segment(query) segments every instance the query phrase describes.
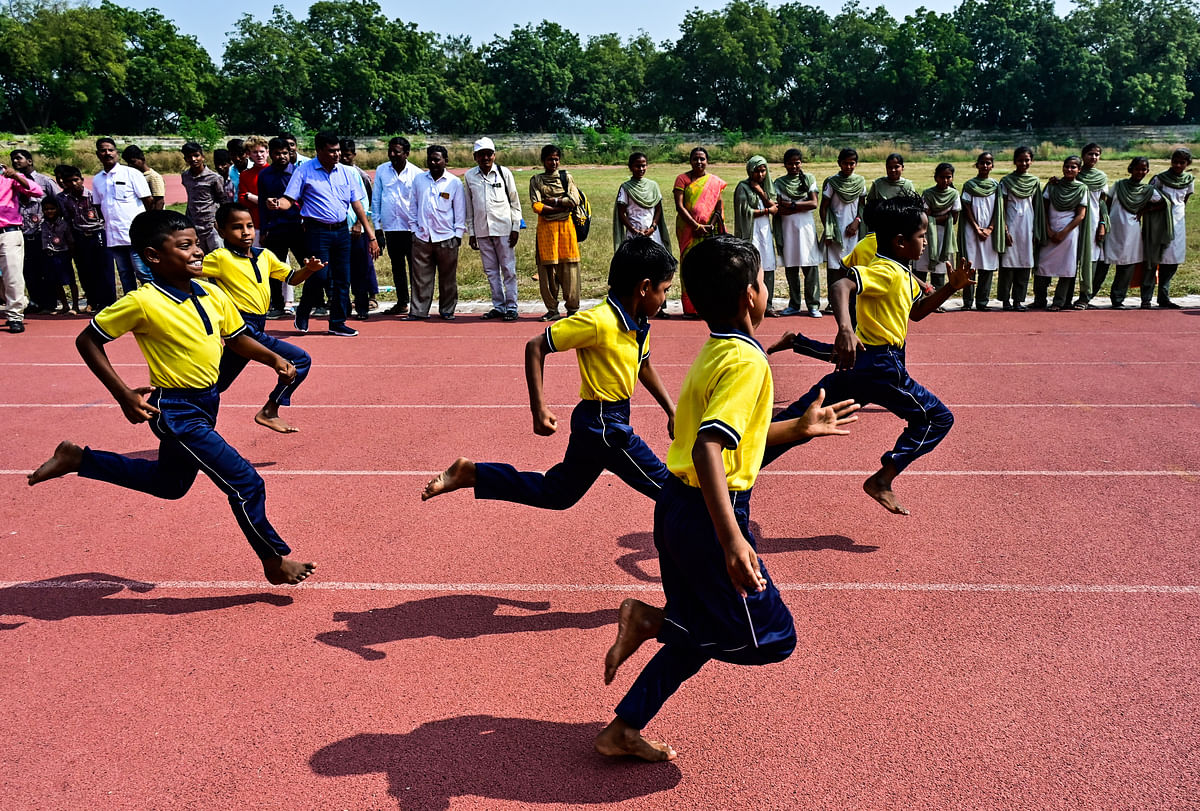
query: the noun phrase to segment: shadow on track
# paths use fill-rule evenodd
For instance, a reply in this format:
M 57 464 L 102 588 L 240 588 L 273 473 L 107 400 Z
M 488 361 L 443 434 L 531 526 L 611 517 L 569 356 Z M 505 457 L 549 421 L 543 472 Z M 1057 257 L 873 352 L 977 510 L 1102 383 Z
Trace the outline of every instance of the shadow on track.
M 320 776 L 335 777 L 382 773 L 388 776 L 388 793 L 397 800 L 399 808 L 424 811 L 449 809 L 453 797 L 477 797 L 522 804 L 608 804 L 639 798 L 676 787 L 682 776 L 674 763 L 650 764 L 607 758 L 594 752 L 590 743 L 604 725 L 597 723 L 569 723 L 475 715 L 428 722 L 406 734 L 358 734 L 319 749 L 310 760 L 311 769 Z
M 325 644 L 351 651 L 366 660 L 381 660 L 387 654 L 371 647 L 397 641 L 431 636 L 446 639 L 465 639 L 488 635 L 556 630 L 568 628 L 591 629 L 617 623 L 618 612 L 616 608 L 584 612 L 550 611 L 550 601 L 523 601 L 484 595 L 454 594 L 409 601 L 393 607 L 359 612 L 334 612 L 333 621 L 347 623 L 346 629 L 321 633 L 315 639 Z M 502 607 L 537 613 L 510 615 L 496 613 Z
M 290 596 L 268 593 L 179 598 L 150 596 L 111 599 L 113 595 L 126 591 L 145 595 L 156 587 L 152 584 L 102 573 L 79 573 L 0 589 L 0 616 L 21 616 L 44 621 L 57 621 L 70 618 L 127 615 L 175 615 L 217 610 L 258 603 L 280 606 L 290 605 L 294 600 Z M 12 630 L 26 623 L 0 623 L 0 630 Z M 58 583 L 80 584 L 72 587 L 45 585 Z
M 858 554 L 872 553 L 878 550 L 878 546 L 857 544 L 853 539 L 842 535 L 826 535 L 801 538 L 763 538 L 758 524 L 752 521 L 751 528 L 756 538 L 759 554 L 768 555 L 789 552 L 810 552 L 830 550 Z M 657 573 L 645 570 L 643 563 L 657 560 L 657 552 L 654 546 L 652 533 L 648 532 L 629 533 L 617 539 L 620 547 L 634 550 L 619 557 L 615 562 L 619 568 L 641 581 L 658 583 L 662 581 Z

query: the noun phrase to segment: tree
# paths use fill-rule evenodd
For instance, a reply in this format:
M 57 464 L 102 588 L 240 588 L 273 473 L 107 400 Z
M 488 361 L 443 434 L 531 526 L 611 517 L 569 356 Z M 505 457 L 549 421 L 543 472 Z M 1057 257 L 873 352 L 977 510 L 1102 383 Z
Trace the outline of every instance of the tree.
M 931 12 L 921 8 L 886 35 L 885 50 L 887 57 L 886 74 L 881 78 L 888 103 L 885 121 L 889 127 L 901 129 L 925 127 L 941 128 L 958 126 L 963 116 L 963 109 L 968 97 L 974 61 L 968 55 L 969 49 L 967 39 L 955 28 L 951 15 Z
M 436 55 L 440 61 L 437 72 L 440 79 L 430 88 L 431 102 L 429 120 L 434 131 L 446 133 L 480 133 L 498 128 L 501 113 L 497 87 L 490 82 L 483 49 L 472 45 L 468 36 L 442 38 L 437 44 Z
M 571 111 L 570 93 L 580 69 L 583 54 L 578 36 L 553 22 L 543 21 L 536 26 L 515 27 L 508 38 L 495 37 L 485 50 L 489 82 L 499 89 L 500 123 L 507 128 L 531 131 L 572 130 L 579 124 Z
M 317 55 L 300 30 L 298 22 L 283 6 L 274 6 L 268 22 L 259 22 L 246 13 L 238 21 L 235 32 L 226 45 L 222 75 L 224 86 L 224 113 L 230 130 L 238 132 L 273 132 L 300 118 L 304 96 L 309 84 L 309 67 Z
M 604 34 L 589 38 L 571 96 L 572 111 L 578 118 L 600 129 L 616 127 L 626 129 L 643 128 L 657 129 L 659 113 L 653 100 L 646 91 L 648 70 L 656 52 L 654 43 L 645 32 L 623 44 L 617 34 Z
M 889 78 L 887 44 L 890 33 L 897 27 L 895 21 L 882 6 L 865 14 L 857 0 L 851 0 L 832 21 L 830 38 L 825 45 L 829 53 L 827 70 L 831 108 L 831 126 L 859 130 L 875 128 L 885 122 L 890 104 L 889 94 L 894 88 L 894 80 Z
M 776 127 L 781 130 L 809 130 L 826 126 L 830 120 L 831 94 L 837 90 L 828 84 L 830 54 L 825 46 L 831 36 L 831 19 L 822 9 L 797 3 L 789 3 L 775 9 L 780 50 L 779 67 L 771 81 L 778 98 L 775 109 Z
M 1043 80 L 1037 61 L 1036 42 L 1039 16 L 1054 14 L 1053 5 L 1046 0 L 964 0 L 954 13 L 955 22 L 969 43 L 969 52 L 976 66 L 966 104 L 966 124 L 976 126 L 1013 127 L 1033 123 L 1033 93 Z
M 0 17 L 0 86 L 15 124 L 27 132 L 56 125 L 69 129 L 90 129 L 103 99 L 116 92 L 125 83 L 127 63 L 122 39 L 108 14 L 103 9 L 70 5 L 60 0 L 31 0 L 11 3 Z

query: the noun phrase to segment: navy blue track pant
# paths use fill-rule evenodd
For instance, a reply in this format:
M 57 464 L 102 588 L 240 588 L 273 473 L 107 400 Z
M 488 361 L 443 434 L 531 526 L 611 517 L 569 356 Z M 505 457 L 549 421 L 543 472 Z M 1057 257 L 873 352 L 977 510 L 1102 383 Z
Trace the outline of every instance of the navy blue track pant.
M 611 402 L 583 400 L 574 410 L 571 419 L 571 433 L 564 460 L 545 473 L 519 472 L 509 464 L 481 463 L 476 464 L 475 498 L 508 501 L 546 509 L 566 510 L 579 501 L 605 469 L 612 471 L 627 484 L 653 500 L 657 500 L 664 484 L 672 475 L 629 425 L 629 401 Z
M 795 649 L 796 637 L 792 616 L 762 563 L 762 571 L 768 582 L 765 591 L 743 597 L 736 592 L 725 565 L 725 557 L 701 491 L 672 476 L 655 506 L 654 541 L 659 555 L 663 589 L 666 597 L 665 616 L 658 639 L 663 645 L 646 666 L 616 709 L 616 715 L 635 729 L 643 729 L 680 685 L 711 659 L 742 665 L 762 665 L 784 661 Z M 730 493 L 738 526 L 752 546 L 757 546 L 749 527 L 749 491 Z
M 215 386 L 207 389 L 155 389 L 148 402 L 161 411 L 149 421 L 152 432 L 161 440 L 157 460 L 146 460 L 85 448 L 79 473 L 81 477 L 96 479 L 165 499 L 180 499 L 187 493 L 201 470 L 227 495 L 236 520 L 259 558 L 265 560 L 287 555 L 291 551 L 267 519 L 265 512 L 265 485 L 257 471 L 215 431 L 219 403 L 219 395 Z
M 916 459 L 933 450 L 945 437 L 953 425 L 953 414 L 937 397 L 911 378 L 905 367 L 905 352 L 902 347 L 868 347 L 858 352 L 854 369 L 829 373 L 802 397 L 772 419 L 776 421 L 796 418 L 802 415 L 816 398 L 819 389 L 825 388 L 825 404 L 851 399 L 863 405 L 878 404 L 905 421 L 907 425 L 891 450 L 882 456 L 881 462 L 886 465 L 889 461 L 901 472 Z M 764 468 L 788 450 L 807 441 L 803 440 L 793 443 L 768 446 L 763 461 Z
M 290 382 L 279 381 L 269 396 L 269 401 L 282 406 L 290 406 L 290 395 L 306 378 L 311 367 L 311 357 L 306 351 L 292 344 L 275 337 L 265 332 L 265 316 L 241 312 L 247 327 L 247 333 L 262 345 L 291 362 L 296 370 L 296 377 Z M 221 357 L 217 387 L 219 393 L 225 392 L 248 364 L 250 360 L 226 348 Z

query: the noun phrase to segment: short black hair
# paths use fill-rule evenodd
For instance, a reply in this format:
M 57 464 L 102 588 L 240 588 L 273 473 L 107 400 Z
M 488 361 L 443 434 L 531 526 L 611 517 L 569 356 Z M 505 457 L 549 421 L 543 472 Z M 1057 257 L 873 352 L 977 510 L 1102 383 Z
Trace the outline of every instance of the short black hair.
M 402 136 L 397 136 L 392 138 L 388 142 L 388 148 L 390 149 L 395 146 L 400 145 L 407 154 L 411 149 L 411 145 L 408 139 Z
M 626 240 L 618 248 L 611 259 L 608 280 L 609 291 L 618 297 L 634 292 L 643 281 L 648 279 L 655 287 L 674 276 L 678 264 L 670 252 L 657 242 L 646 236 L 637 236 Z
M 1032 160 L 1033 156 L 1033 151 L 1031 147 L 1027 145 L 1022 145 L 1015 148 L 1013 154 L 1013 160 L 1015 161 L 1021 154 L 1028 154 Z
M 97 139 L 95 143 L 97 152 L 99 150 L 102 144 L 107 143 L 112 145 L 116 149 L 116 143 L 114 139 L 108 136 L 104 136 Z
M 19 156 L 23 157 L 27 160 L 32 161 L 33 159 L 32 153 L 25 149 L 20 148 L 10 151 L 10 160 L 15 160 L 15 158 Z
M 42 209 L 49 205 L 57 208 L 61 211 L 61 205 L 57 196 L 53 194 L 49 194 L 44 196 L 41 202 Z
M 683 260 L 681 272 L 683 284 L 693 305 L 704 320 L 711 325 L 727 324 L 737 317 L 739 301 L 747 287 L 756 285 L 761 259 L 758 251 L 750 241 L 723 234 L 706 239 L 690 249 Z
M 548 144 L 542 147 L 540 155 L 540 160 L 543 162 L 552 155 L 558 155 L 561 161 L 562 155 L 562 150 L 556 145 L 552 144 Z
M 336 133 L 329 131 L 321 131 L 316 134 L 314 140 L 316 149 L 320 149 L 331 146 L 338 146 L 340 150 L 340 142 Z
M 1192 162 L 1192 155 L 1189 149 L 1183 148 L 1176 148 L 1171 154 L 1170 159 L 1173 163 L 1177 158 L 1185 160 L 1189 166 Z
M 129 145 L 123 150 L 122 155 L 123 159 L 128 162 L 135 160 L 144 160 L 145 155 L 142 149 L 136 145 Z
M 133 219 L 129 232 L 132 249 L 145 260 L 146 249 L 152 248 L 159 249 L 172 233 L 195 228 L 193 221 L 182 213 L 168 209 L 143 211 Z
M 227 141 L 226 148 L 232 157 L 239 157 L 245 154 L 245 140 L 238 138 L 232 138 Z
M 224 163 L 232 163 L 233 158 L 228 149 L 218 148 L 213 151 L 213 163 L 218 166 Z
M 356 152 L 356 143 L 353 139 L 347 138 L 340 139 L 340 149 L 344 152 Z
M 270 139 L 268 143 L 268 151 L 288 150 L 291 149 L 288 142 L 283 136 L 277 136 Z
M 180 151 L 185 156 L 198 153 L 203 154 L 204 150 L 202 146 L 199 143 L 190 141 L 183 144 Z
M 426 148 L 427 159 L 435 153 L 440 153 L 447 162 L 448 160 L 448 152 L 445 146 L 439 145 L 431 145 Z
M 240 203 L 234 202 L 227 202 L 220 205 L 215 214 L 215 221 L 218 228 L 223 229 L 229 222 L 235 212 L 241 212 L 251 216 L 250 208 Z
M 920 196 L 906 190 L 888 199 L 876 199 L 868 202 L 864 214 L 864 219 L 876 235 L 878 250 L 886 254 L 893 239 L 897 237 L 909 238 L 921 228 L 924 203 Z
M 60 164 L 55 167 L 54 173 L 56 177 L 68 178 L 78 176 L 82 176 L 82 174 L 78 167 L 70 164 Z
M 280 132 L 277 137 L 284 139 L 286 141 L 298 141 L 295 135 L 289 132 Z

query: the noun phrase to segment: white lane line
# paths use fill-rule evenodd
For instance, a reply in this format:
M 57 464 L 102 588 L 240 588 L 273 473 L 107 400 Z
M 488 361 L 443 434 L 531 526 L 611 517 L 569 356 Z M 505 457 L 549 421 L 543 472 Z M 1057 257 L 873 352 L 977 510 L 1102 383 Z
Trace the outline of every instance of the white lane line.
M 1063 477 L 1067 478 L 1148 477 L 1168 477 L 1191 478 L 1200 477 L 1200 470 L 1181 469 L 1175 470 L 946 470 L 924 471 L 905 470 L 904 477 Z M 289 469 L 259 468 L 258 473 L 263 476 L 334 477 L 430 477 L 440 474 L 442 470 L 385 470 Z M 759 477 L 863 477 L 872 475 L 875 470 L 769 470 L 760 470 Z M 1 469 L 0 475 L 29 475 L 30 469 Z M 615 476 L 611 471 L 603 471 L 602 476 Z
M 833 582 L 829 583 L 794 583 L 776 584 L 781 591 L 802 592 L 842 592 L 849 591 L 953 593 L 1089 594 L 1146 594 L 1191 595 L 1200 594 L 1200 585 L 1124 584 L 1069 584 L 975 583 L 875 583 Z M 314 578 L 297 587 L 304 590 L 339 591 L 372 591 L 450 593 L 503 592 L 585 593 L 661 592 L 661 585 L 645 583 L 612 584 L 464 583 L 412 583 L 319 581 Z M 172 581 L 131 583 L 127 581 L 66 581 L 44 580 L 40 581 L 0 581 L 0 589 L 93 590 L 132 585 L 140 592 L 149 585 L 151 591 L 170 590 L 289 590 L 296 587 L 276 587 L 261 581 Z
M 942 337 L 974 337 L 991 339 L 1004 338 L 1011 339 L 1034 338 L 1043 339 L 1064 336 L 1135 336 L 1139 335 L 1165 337 L 1170 336 L 1197 336 L 1198 330 L 1139 331 L 1107 330 L 1088 331 L 1084 330 L 1070 331 L 1035 329 L 1026 329 L 1009 332 L 996 331 L 984 332 L 922 332 L 919 339 L 923 343 L 935 344 Z M 444 333 L 428 327 L 404 334 L 379 334 L 375 332 L 364 332 L 369 341 L 378 340 L 412 340 L 430 342 L 448 339 L 485 341 L 492 344 L 511 339 L 515 345 L 526 340 L 535 333 L 506 334 L 494 333 Z M 695 333 L 667 331 L 656 329 L 653 334 L 656 342 L 664 340 L 684 340 L 702 344 L 708 334 L 699 327 Z M 268 329 L 268 333 L 307 344 L 313 337 L 319 340 L 324 336 L 318 333 L 305 338 L 288 329 L 276 331 Z M 35 339 L 76 339 L 79 333 L 61 334 L 45 334 L 38 332 Z M 774 340 L 778 336 L 761 334 L 756 336 L 765 343 Z
M 1200 365 L 1200 360 L 1154 361 L 1097 360 L 1093 361 L 960 361 L 906 361 L 907 367 L 1051 367 L 1083 366 L 1087 367 L 1110 366 L 1118 367 L 1135 366 L 1173 366 Z M 525 369 L 522 363 L 365 363 L 361 364 L 320 362 L 320 368 L 359 369 L 439 369 L 444 368 L 467 369 L 496 369 L 500 368 Z M 10 362 L 0 362 L 0 367 L 58 367 L 87 368 L 83 362 Z M 136 368 L 145 368 L 145 362 L 113 363 L 113 367 Z M 690 363 L 656 363 L 655 367 L 690 368 Z M 557 366 L 575 366 L 574 362 L 560 361 Z M 554 362 L 548 359 L 547 366 L 551 366 Z
M 1077 402 L 1073 403 L 945 403 L 949 408 L 1041 409 L 1200 409 L 1200 402 L 1158 403 L 1097 403 Z M 287 407 L 294 410 L 360 410 L 364 409 L 383 410 L 468 410 L 529 409 L 528 404 L 522 403 L 508 404 L 384 403 L 303 404 L 299 403 Z M 0 403 L 0 408 L 11 409 L 64 409 L 87 408 L 112 409 L 118 408 L 116 403 L 98 401 L 90 403 Z M 262 403 L 241 404 L 235 403 L 221 403 L 221 409 L 262 409 Z M 659 405 L 651 403 L 631 404 L 632 409 L 660 409 Z M 573 409 L 578 402 L 549 405 L 553 409 Z

